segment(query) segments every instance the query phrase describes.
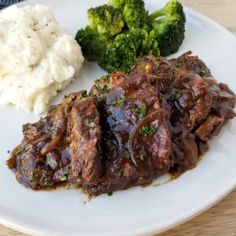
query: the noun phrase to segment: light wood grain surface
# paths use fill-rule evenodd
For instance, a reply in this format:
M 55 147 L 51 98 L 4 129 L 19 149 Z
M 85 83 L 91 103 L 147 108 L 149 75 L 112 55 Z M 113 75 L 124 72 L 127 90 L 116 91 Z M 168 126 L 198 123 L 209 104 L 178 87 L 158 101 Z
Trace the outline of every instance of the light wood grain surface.
M 222 236 L 236 236 L 236 189 L 232 193 L 219 203 L 204 213 L 188 222 L 181 225 L 173 229 L 159 235 L 160 236 Z M 180 0 L 183 4 L 192 8 L 200 12 L 218 22 L 229 30 L 236 35 L 236 0 Z M 13 235 L 18 236 L 22 236 L 26 234 L 23 234 L 18 232 L 0 225 L 0 236 Z

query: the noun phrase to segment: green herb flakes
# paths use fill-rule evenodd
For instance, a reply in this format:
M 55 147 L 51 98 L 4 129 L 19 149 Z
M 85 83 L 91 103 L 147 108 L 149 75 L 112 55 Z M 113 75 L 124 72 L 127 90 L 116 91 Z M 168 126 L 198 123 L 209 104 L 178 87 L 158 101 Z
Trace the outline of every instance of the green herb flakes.
M 174 90 L 171 94 L 170 99 L 171 101 L 175 101 L 179 99 L 182 95 L 180 91 L 176 90 Z
M 104 92 L 103 93 L 108 91 L 109 75 L 105 76 L 102 76 L 104 77 L 98 79 L 94 81 L 95 85 L 100 91 L 100 92 Z
M 122 157 L 126 159 L 130 159 L 130 156 L 129 151 L 126 150 L 122 152 Z
M 145 136 L 150 136 L 154 134 L 158 129 L 159 128 L 148 126 L 144 126 L 140 129 L 140 133 L 144 136 L 147 137 Z
M 117 100 L 112 100 L 111 104 L 112 106 L 116 106 L 117 104 Z
M 142 162 L 144 159 L 144 154 L 143 156 L 142 154 L 138 156 L 138 160 L 139 158 Z
M 83 94 L 79 94 L 76 99 L 79 100 L 81 100 L 83 98 Z
M 136 106 L 131 108 L 131 110 L 134 114 L 135 113 L 139 114 L 139 117 L 142 119 L 146 116 L 147 108 L 146 104 L 141 104 L 140 106 Z
M 100 88 L 101 92 L 107 92 L 108 90 L 108 86 L 109 85 L 105 84 L 101 87 Z
M 118 177 L 122 177 L 122 171 L 121 170 L 117 170 L 114 172 L 114 176 Z
M 123 106 L 127 104 L 126 98 L 123 96 L 118 99 L 113 100 L 111 103 L 112 106 L 114 106 L 118 105 Z
M 22 154 L 23 150 L 21 146 L 19 147 L 18 147 L 14 150 L 14 154 L 17 155 L 18 155 Z
M 146 104 L 143 104 L 139 106 L 140 113 L 139 117 L 140 115 L 140 118 L 144 118 L 146 114 L 147 110 L 147 108 Z
M 208 73 L 208 72 L 206 68 L 202 68 L 199 73 L 200 76 L 203 77 L 209 74 Z
M 66 181 L 68 179 L 68 175 L 63 175 L 65 176 L 61 176 L 60 180 L 62 181 Z

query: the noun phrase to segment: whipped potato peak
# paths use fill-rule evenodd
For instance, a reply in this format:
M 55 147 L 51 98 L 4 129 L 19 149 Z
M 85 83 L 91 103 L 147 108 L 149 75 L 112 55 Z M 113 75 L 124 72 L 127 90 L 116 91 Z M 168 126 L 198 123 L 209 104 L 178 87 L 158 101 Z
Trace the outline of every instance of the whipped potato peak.
M 74 40 L 73 36 L 69 34 L 59 25 L 54 16 L 52 11 L 49 7 L 40 5 L 20 7 L 13 6 L 6 9 L 0 13 L 0 70 L 0 102 L 3 104 L 12 104 L 18 109 L 22 109 L 36 114 L 40 114 L 46 111 L 52 98 L 61 90 L 69 84 L 78 72 L 81 67 L 84 60 L 79 44 Z

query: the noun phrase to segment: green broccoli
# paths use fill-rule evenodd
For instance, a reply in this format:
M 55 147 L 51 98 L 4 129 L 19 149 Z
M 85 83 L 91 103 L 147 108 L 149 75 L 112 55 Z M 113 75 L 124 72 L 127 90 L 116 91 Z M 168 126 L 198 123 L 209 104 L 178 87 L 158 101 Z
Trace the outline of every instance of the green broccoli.
M 125 5 L 127 1 L 128 0 L 109 0 L 108 4 L 113 7 L 118 9 L 123 10 Z
M 109 3 L 109 5 L 115 8 L 120 10 L 122 12 L 123 18 L 126 24 L 129 29 L 134 28 L 143 28 L 149 30 L 150 28 L 148 13 L 145 8 L 145 5 L 143 0 L 110 0 Z
M 174 0 L 173 0 L 169 2 L 163 8 L 149 15 L 149 17 L 152 22 L 153 29 L 152 31 L 158 43 L 161 55 L 166 56 L 176 52 L 182 43 L 184 38 L 185 26 L 185 20 L 186 22 L 185 16 L 182 5 L 178 1 Z
M 76 35 L 76 40 L 79 44 L 81 46 L 82 52 L 85 58 L 89 61 L 99 61 L 104 51 L 109 40 L 104 36 L 92 30 L 90 26 L 88 26 L 84 29 L 79 29 Z
M 110 0 L 108 4 L 93 8 L 88 10 L 88 16 L 91 24 L 85 28 L 78 31 L 76 37 L 77 42 L 81 45 L 82 51 L 86 59 L 92 61 L 97 61 L 101 68 L 102 68 L 109 72 L 117 70 L 129 71 L 133 64 L 135 64 L 138 58 L 149 54 L 156 56 L 160 55 L 165 56 L 169 55 L 177 51 L 184 38 L 185 26 L 185 17 L 182 5 L 176 0 L 172 0 L 166 4 L 163 8 L 149 15 L 145 8 L 143 0 Z
M 111 72 L 117 70 L 121 70 L 126 72 L 129 71 L 133 64 L 135 64 L 138 58 L 145 55 L 152 54 L 158 56 L 159 52 L 157 41 L 153 41 L 153 35 L 148 34 L 147 30 L 141 29 L 132 29 L 116 36 L 113 42 L 110 42 L 107 46 L 101 59 L 98 64 L 106 71 Z
M 148 31 L 142 30 L 142 34 L 143 36 L 140 50 L 140 54 L 139 56 L 151 55 L 158 56 L 160 55 L 160 52 L 158 43 L 155 39 L 155 33 L 151 31 L 150 33 L 146 32 Z
M 122 19 L 122 15 L 120 11 L 119 10 L 105 4 L 94 8 L 90 8 L 87 13 L 89 21 L 90 21 L 90 27 L 95 31 L 96 31 L 101 34 L 105 34 L 108 36 L 112 36 L 117 34 L 121 32 L 123 27 L 124 27 L 124 23 Z

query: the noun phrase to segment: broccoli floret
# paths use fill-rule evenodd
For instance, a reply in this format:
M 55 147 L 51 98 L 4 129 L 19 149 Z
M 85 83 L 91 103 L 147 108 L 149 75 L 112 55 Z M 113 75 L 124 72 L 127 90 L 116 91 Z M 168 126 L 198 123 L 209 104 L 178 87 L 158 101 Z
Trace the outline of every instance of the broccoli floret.
M 185 16 L 182 5 L 178 1 L 174 0 L 173 0 L 169 2 L 163 8 L 155 12 L 148 17 L 152 20 L 153 30 L 154 35 L 155 33 L 155 38 L 158 42 L 160 52 L 162 56 L 166 56 L 176 52 L 182 43 L 184 38 L 185 26 L 185 20 L 186 22 Z
M 91 24 L 84 29 L 79 30 L 76 36 L 77 42 L 81 45 L 82 51 L 86 59 L 92 61 L 97 61 L 101 68 L 102 68 L 109 72 L 112 72 L 116 70 L 129 71 L 133 64 L 135 64 L 138 58 L 145 55 L 166 56 L 177 51 L 184 38 L 185 26 L 185 17 L 182 5 L 176 0 L 172 0 L 166 4 L 163 8 L 149 15 L 145 8 L 143 0 L 110 0 L 108 4 L 93 8 L 88 10 L 88 16 Z
M 90 26 L 88 26 L 84 29 L 79 29 L 76 35 L 76 40 L 79 44 L 81 46 L 82 52 L 85 58 L 89 61 L 98 61 L 101 57 L 109 40 L 104 36 L 92 30 Z
M 143 38 L 142 36 L 141 41 L 142 39 L 141 44 L 140 54 L 139 56 L 151 55 L 158 56 L 160 55 L 160 52 L 158 43 L 155 39 L 155 33 L 151 31 L 149 34 L 147 31 L 143 30 L 142 31 Z
M 112 36 L 117 34 L 122 31 L 122 29 L 124 25 L 124 23 L 122 19 L 122 15 L 120 11 L 119 10 L 105 4 L 94 8 L 90 8 L 87 13 L 89 21 L 90 21 L 90 27 L 95 31 L 96 31 L 101 34 L 105 34 L 108 36 Z
M 131 66 L 136 63 L 137 59 L 141 56 L 151 54 L 158 56 L 159 55 L 159 51 L 157 42 L 153 40 L 153 35 L 148 34 L 147 30 L 141 29 L 132 29 L 128 31 L 118 35 L 115 37 L 114 41 L 108 44 L 100 61 L 99 64 L 105 71 L 111 72 L 117 70 L 121 70 L 126 72 L 130 70 Z
M 108 4 L 113 7 L 118 9 L 123 10 L 124 8 L 124 6 L 127 1 L 128 0 L 109 0 Z
M 150 29 L 150 27 L 148 13 L 145 8 L 145 5 L 143 0 L 110 0 L 109 3 L 109 5 L 113 6 L 113 7 L 118 9 L 122 12 L 123 18 L 126 24 L 129 29 L 134 28 L 139 28 Z
M 101 59 L 98 64 L 99 64 L 101 68 L 102 68 L 108 72 L 111 72 L 117 70 L 128 71 L 133 64 L 135 63 L 136 59 L 136 43 L 130 35 L 131 34 L 126 34 L 122 33 L 117 36 L 116 37 L 114 41 L 107 45 L 107 46 Z

